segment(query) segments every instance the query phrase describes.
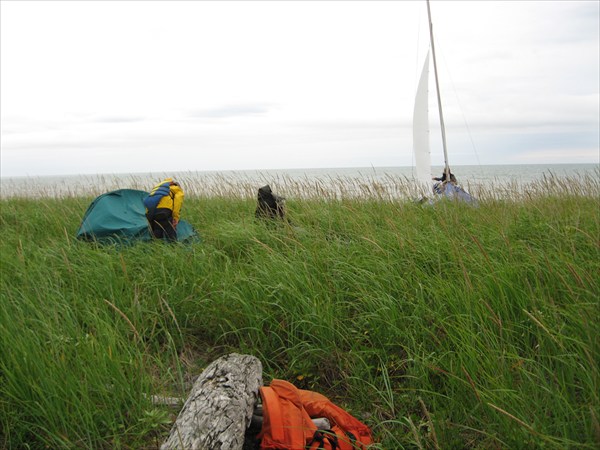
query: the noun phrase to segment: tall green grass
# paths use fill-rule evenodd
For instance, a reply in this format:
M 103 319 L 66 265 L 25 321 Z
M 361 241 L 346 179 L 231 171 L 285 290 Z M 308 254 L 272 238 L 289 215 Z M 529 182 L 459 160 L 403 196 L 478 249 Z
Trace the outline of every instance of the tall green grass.
M 150 395 L 186 396 L 191 380 L 213 359 L 232 350 L 256 355 L 264 363 L 266 380 L 275 376 L 328 395 L 372 427 L 381 448 L 597 448 L 600 444 L 599 359 L 599 236 L 598 183 L 590 178 L 566 181 L 548 178 L 503 200 L 497 190 L 479 191 L 480 208 L 450 202 L 428 207 L 382 195 L 380 187 L 364 185 L 361 195 L 314 195 L 313 186 L 287 187 L 288 207 L 292 225 L 254 221 L 254 199 L 235 190 L 208 196 L 190 180 L 183 215 L 198 229 L 203 241 L 187 246 L 156 242 L 123 247 L 80 243 L 73 237 L 91 197 L 0 200 L 1 266 L 0 333 L 0 448 L 157 448 L 176 412 L 151 404 Z

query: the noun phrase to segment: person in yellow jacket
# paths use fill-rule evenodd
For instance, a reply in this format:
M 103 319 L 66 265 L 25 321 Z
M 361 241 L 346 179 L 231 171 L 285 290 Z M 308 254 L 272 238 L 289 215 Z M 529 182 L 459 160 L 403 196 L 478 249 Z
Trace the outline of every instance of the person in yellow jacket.
M 144 200 L 144 205 L 146 209 L 146 217 L 150 226 L 152 234 L 155 238 L 164 239 L 171 241 L 177 241 L 177 225 L 180 219 L 180 213 L 184 197 L 184 193 L 180 185 L 171 178 L 166 178 L 154 187 L 150 193 Z

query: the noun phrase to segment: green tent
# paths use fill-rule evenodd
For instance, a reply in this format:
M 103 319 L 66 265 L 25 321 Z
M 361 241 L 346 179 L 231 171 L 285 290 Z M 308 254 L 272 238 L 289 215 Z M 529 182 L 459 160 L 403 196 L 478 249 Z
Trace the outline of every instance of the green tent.
M 82 220 L 81 226 L 77 232 L 77 238 L 102 242 L 133 242 L 137 240 L 148 241 L 152 239 L 145 215 L 145 208 L 142 201 L 149 193 L 144 191 L 127 189 L 122 189 L 103 194 L 96 198 L 89 206 Z M 179 242 L 195 238 L 197 234 L 191 225 L 184 220 L 180 220 L 177 227 L 177 237 Z

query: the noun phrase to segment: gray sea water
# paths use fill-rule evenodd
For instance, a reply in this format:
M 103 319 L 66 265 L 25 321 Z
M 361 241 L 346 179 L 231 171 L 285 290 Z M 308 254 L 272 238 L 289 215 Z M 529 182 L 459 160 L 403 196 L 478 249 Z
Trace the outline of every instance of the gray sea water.
M 284 195 L 307 189 L 333 190 L 347 194 L 358 193 L 380 188 L 384 189 L 396 184 L 406 186 L 413 182 L 416 175 L 413 167 L 364 167 L 357 168 L 282 169 L 276 170 L 222 171 L 190 171 L 170 173 L 144 173 L 110 174 L 4 178 L 0 179 L 0 197 L 42 197 L 93 196 L 113 190 L 126 188 L 148 190 L 164 177 L 172 177 L 181 182 L 187 194 L 210 195 L 234 194 L 254 196 L 257 188 L 269 183 L 274 191 Z M 476 166 L 453 166 L 452 170 L 463 187 L 476 189 L 486 185 L 522 187 L 549 177 L 561 179 L 572 179 L 588 177 L 596 178 L 600 176 L 598 164 L 562 164 L 558 165 L 498 165 Z M 433 167 L 433 176 L 441 176 L 443 167 Z

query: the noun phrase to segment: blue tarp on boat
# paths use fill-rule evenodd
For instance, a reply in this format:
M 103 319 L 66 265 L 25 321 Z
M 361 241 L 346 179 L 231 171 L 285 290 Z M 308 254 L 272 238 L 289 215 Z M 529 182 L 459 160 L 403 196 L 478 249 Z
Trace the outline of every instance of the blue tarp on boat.
M 436 183 L 433 187 L 434 194 L 433 198 L 422 197 L 414 202 L 431 206 L 443 200 L 449 200 L 463 202 L 475 207 L 478 207 L 478 200 L 471 195 L 461 187 L 453 183 Z
M 449 199 L 461 201 L 465 202 L 474 206 L 478 206 L 478 201 L 462 188 L 454 183 L 446 183 L 444 187 L 438 195 Z

